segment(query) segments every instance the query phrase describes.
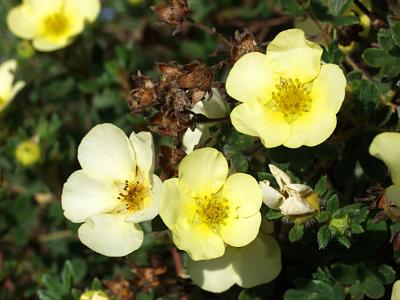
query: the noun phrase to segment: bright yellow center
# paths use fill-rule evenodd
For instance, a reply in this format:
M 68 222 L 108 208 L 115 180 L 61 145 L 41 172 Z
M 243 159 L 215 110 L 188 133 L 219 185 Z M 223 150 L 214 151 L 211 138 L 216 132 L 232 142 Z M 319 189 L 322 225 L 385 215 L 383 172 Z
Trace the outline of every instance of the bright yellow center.
M 279 84 L 276 85 L 276 89 L 272 94 L 272 100 L 269 105 L 273 111 L 280 112 L 284 114 L 284 118 L 290 123 L 294 121 L 305 112 L 309 111 L 311 107 L 311 100 L 309 84 L 307 82 L 306 84 L 300 83 L 298 79 L 293 80 L 291 79 L 281 79 Z
M 126 180 L 123 188 L 123 192 L 119 194 L 118 198 L 123 204 L 127 210 L 131 212 L 135 212 L 143 209 L 145 200 L 148 196 L 148 189 L 143 184 L 138 181 L 133 182 Z
M 209 226 L 214 228 L 220 225 L 225 224 L 225 220 L 229 215 L 229 207 L 227 198 L 221 198 L 218 194 L 213 194 L 210 196 L 208 196 L 203 199 L 197 201 L 196 204 L 197 204 L 196 211 L 197 215 L 201 221 L 201 222 L 205 223 Z
M 64 35 L 68 29 L 68 28 L 70 24 L 69 20 L 65 14 L 61 12 L 57 12 L 46 16 L 43 20 L 43 33 L 50 36 L 57 37 Z

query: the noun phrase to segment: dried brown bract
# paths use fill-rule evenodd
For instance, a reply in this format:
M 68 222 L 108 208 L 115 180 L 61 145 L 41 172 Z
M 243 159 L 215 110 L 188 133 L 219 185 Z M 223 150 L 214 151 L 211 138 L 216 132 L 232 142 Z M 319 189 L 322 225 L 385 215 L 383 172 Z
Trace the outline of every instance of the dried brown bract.
M 170 25 L 177 25 L 179 28 L 186 18 L 190 11 L 188 7 L 187 0 L 170 0 L 168 4 L 162 4 L 156 5 L 152 7 L 153 10 L 162 21 Z
M 183 134 L 189 126 L 189 118 L 188 114 L 178 112 L 171 109 L 165 112 L 159 112 L 151 118 L 150 123 L 151 121 L 151 129 L 156 132 L 162 135 L 176 137 L 183 135 Z
M 132 112 L 137 113 L 143 112 L 146 109 L 156 104 L 157 97 L 155 85 L 147 76 L 139 75 L 135 76 L 134 78 L 137 88 L 131 90 L 128 96 L 128 105 Z
M 122 300 L 133 300 L 134 298 L 134 294 L 130 287 L 130 285 L 129 281 L 122 277 L 112 280 L 108 280 L 104 281 L 104 283 L 107 288 L 112 296 L 115 296 Z
M 174 177 L 178 176 L 178 166 L 182 159 L 185 157 L 186 153 L 181 149 L 174 148 L 166 146 L 161 146 L 161 152 L 160 165 L 163 170 L 166 174 L 167 178 Z
M 231 51 L 231 55 L 232 63 L 236 62 L 236 61 L 244 55 L 251 52 L 262 52 L 262 50 L 255 38 L 249 31 L 246 31 L 242 33 L 237 32 L 236 30 L 234 40 L 232 44 Z

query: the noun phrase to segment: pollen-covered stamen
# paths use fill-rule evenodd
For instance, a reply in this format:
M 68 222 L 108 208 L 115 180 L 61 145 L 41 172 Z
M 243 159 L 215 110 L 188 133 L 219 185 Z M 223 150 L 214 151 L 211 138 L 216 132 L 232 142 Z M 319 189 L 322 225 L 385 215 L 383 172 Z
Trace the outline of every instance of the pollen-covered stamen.
M 196 212 L 199 217 L 201 221 L 205 223 L 211 227 L 215 227 L 219 225 L 225 225 L 225 220 L 229 215 L 229 209 L 228 200 L 225 198 L 223 198 L 216 194 L 212 194 L 211 196 L 208 196 L 203 199 L 199 199 L 196 203 L 197 205 Z
M 131 212 L 135 212 L 143 209 L 145 200 L 148 196 L 148 190 L 143 184 L 138 181 L 133 182 L 126 180 L 123 188 L 123 192 L 119 193 L 118 200 L 122 201 L 123 204 L 127 210 Z
M 55 37 L 61 36 L 68 30 L 69 24 L 69 20 L 67 16 L 62 12 L 57 12 L 51 14 L 47 16 L 43 19 L 43 34 Z
M 283 113 L 286 120 L 290 123 L 294 121 L 305 112 L 309 111 L 311 107 L 310 84 L 308 83 L 305 84 L 300 82 L 298 79 L 281 79 L 279 84 L 276 85 L 276 89 L 272 94 L 272 100 L 269 105 L 273 111 L 277 111 Z

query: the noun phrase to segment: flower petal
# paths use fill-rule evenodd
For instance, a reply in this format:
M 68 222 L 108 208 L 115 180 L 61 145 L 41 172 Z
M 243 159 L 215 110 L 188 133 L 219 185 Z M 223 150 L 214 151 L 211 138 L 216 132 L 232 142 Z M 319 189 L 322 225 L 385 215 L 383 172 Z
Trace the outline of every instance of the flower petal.
M 100 2 L 99 0 L 67 0 L 65 6 L 66 4 L 66 9 L 72 11 L 79 11 L 79 12 L 83 18 L 84 18 L 90 22 L 92 22 L 96 19 L 100 12 L 101 7 Z
M 292 196 L 285 199 L 280 207 L 281 212 L 285 215 L 300 215 L 312 212 L 316 210 L 313 208 L 299 196 Z
M 335 129 L 337 122 L 335 113 L 325 104 L 318 101 L 314 101 L 310 111 L 305 113 L 302 115 L 292 123 L 292 132 L 290 138 L 283 145 L 289 148 L 297 148 L 303 146 L 303 145 L 311 147 L 318 145 L 328 139 Z
M 283 144 L 289 137 L 291 130 L 290 126 L 286 121 L 281 113 L 272 111 L 261 104 L 253 102 L 251 103 L 243 103 L 234 108 L 231 114 L 231 121 L 236 130 L 242 133 L 253 136 L 258 136 L 266 148 L 276 147 Z
M 279 82 L 279 77 L 273 72 L 268 64 L 266 55 L 258 52 L 253 52 L 246 54 L 236 62 L 230 71 L 226 81 L 226 89 L 228 94 L 235 99 L 242 102 L 256 102 L 265 103 L 270 100 L 272 91 L 277 83 Z
M 123 131 L 117 127 L 111 124 L 106 123 L 94 126 L 82 140 L 78 148 L 78 159 L 83 169 L 91 175 L 100 178 L 117 181 L 134 180 L 136 168 L 135 154 L 131 143 Z
M 400 187 L 400 133 L 396 132 L 385 132 L 377 135 L 373 140 L 369 149 L 369 153 L 373 156 L 383 161 L 388 167 L 391 173 L 391 177 L 393 182 L 396 186 Z
M 191 220 L 184 217 L 181 217 L 171 230 L 173 234 L 173 240 L 176 246 L 180 249 L 186 251 L 193 260 L 206 260 L 221 257 L 225 251 L 225 245 L 223 239 L 207 225 L 203 223 L 201 224 L 194 224 Z
M 29 6 L 23 4 L 12 8 L 9 12 L 7 16 L 7 25 L 10 31 L 17 36 L 24 39 L 32 39 L 37 33 L 38 24 L 38 20 L 33 12 L 29 8 Z
M 205 100 L 197 102 L 193 108 L 191 109 L 194 113 L 201 114 L 211 119 L 224 118 L 228 113 L 228 107 L 222 98 L 221 94 L 218 89 L 212 87 L 212 97 L 210 98 L 208 93 Z
M 153 142 L 153 138 L 150 132 L 140 132 L 136 134 L 132 132 L 129 139 L 132 144 L 135 154 L 137 167 L 141 170 L 145 176 L 146 180 L 152 182 L 154 170 L 155 156 L 154 146 Z
M 160 207 L 160 201 L 162 194 L 162 184 L 161 180 L 157 175 L 153 175 L 153 186 L 151 192 L 151 197 L 149 200 L 149 202 L 145 208 L 130 215 L 126 219 L 127 222 L 138 223 L 146 221 L 151 220 L 156 217 L 159 213 Z
M 320 46 L 306 39 L 303 31 L 299 29 L 290 29 L 280 32 L 270 43 L 267 48 L 267 60 L 272 69 L 283 78 L 288 79 L 297 79 L 301 82 L 308 82 L 314 79 L 318 75 L 320 68 L 320 59 L 323 51 Z
M 261 190 L 263 203 L 272 209 L 277 210 L 281 204 L 284 198 L 284 196 L 278 192 L 278 191 L 271 187 L 269 182 L 266 180 L 259 182 L 259 185 Z
M 243 218 L 238 217 L 236 218 L 230 218 L 226 220 L 226 224 L 220 228 L 221 235 L 225 243 L 232 246 L 237 247 L 242 247 L 248 244 L 255 239 L 259 231 L 260 226 L 261 222 L 261 214 L 258 212 L 252 216 Z
M 281 263 L 281 254 L 279 246 L 276 240 L 270 236 L 266 235 L 259 235 L 253 242 L 245 247 L 236 250 L 237 252 L 233 265 L 234 268 L 239 277 L 238 281 L 235 283 L 244 288 L 249 288 L 272 281 L 278 276 L 282 268 Z
M 276 166 L 271 164 L 269 164 L 269 168 L 271 173 L 274 177 L 276 180 L 281 190 L 283 190 L 286 184 L 287 185 L 292 183 L 292 182 L 291 178 L 282 170 Z
M 40 51 L 44 52 L 48 52 L 57 50 L 65 47 L 71 43 L 73 41 L 70 39 L 65 37 L 57 39 L 58 40 L 49 40 L 48 38 L 44 37 L 38 37 L 34 39 L 32 43 L 34 48 Z
M 243 173 L 236 173 L 228 177 L 222 189 L 221 197 L 226 198 L 229 204 L 227 205 L 234 207 L 239 217 L 243 218 L 251 216 L 258 212 L 262 204 L 262 197 L 260 188 L 256 180 L 251 176 L 247 174 Z
M 228 164 L 222 153 L 212 148 L 207 147 L 200 149 L 194 151 L 185 157 L 181 162 L 178 168 L 179 178 L 179 185 L 188 195 L 203 198 L 203 197 L 217 192 L 223 185 L 227 177 L 228 171 Z
M 400 280 L 396 280 L 398 281 L 395 281 L 392 287 L 392 289 L 391 300 L 399 300 L 400 298 Z
M 115 257 L 119 257 L 127 255 L 140 247 L 143 241 L 143 232 L 138 224 L 129 223 L 125 222 L 126 215 L 122 214 L 100 214 L 91 217 L 83 224 L 79 227 L 78 234 L 81 242 L 94 251 L 95 251 L 106 256 Z
M 387 197 L 388 197 L 391 202 L 399 208 L 400 208 L 400 188 L 394 185 L 392 185 L 387 188 L 386 187 L 385 193 Z
M 345 97 L 346 78 L 345 77 L 342 70 L 337 65 L 333 64 L 326 64 L 322 65 L 321 69 L 317 77 L 313 82 L 311 92 L 311 99 L 317 99 L 326 103 L 332 110 L 335 114 L 339 111 Z
M 84 170 L 78 170 L 71 174 L 64 186 L 62 192 L 61 199 L 65 217 L 75 223 L 84 222 L 87 218 L 100 213 L 104 213 L 113 209 L 118 205 L 118 190 L 112 182 L 103 181 L 91 178 Z
M 187 154 L 193 152 L 194 147 L 199 143 L 203 135 L 203 133 L 199 128 L 195 128 L 192 132 L 192 128 L 188 128 L 184 134 L 182 139 L 182 143 L 183 149 Z M 204 128 L 207 129 L 208 132 L 208 128 Z
M 232 265 L 236 253 L 232 247 L 227 247 L 225 254 L 222 257 L 210 260 L 192 261 L 194 260 L 189 259 L 187 265 L 187 270 L 192 280 L 200 287 L 204 290 L 215 293 L 221 293 L 227 290 L 232 286 L 238 281 L 238 276 Z
M 9 95 L 12 88 L 12 86 L 14 79 L 14 72 L 16 71 L 17 65 L 17 61 L 14 59 L 10 59 L 5 61 L 0 65 L 0 94 L 1 98 L 9 98 Z
M 23 81 L 17 81 L 12 87 L 10 95 L 10 99 L 14 98 L 15 95 L 24 87 L 25 87 L 26 83 Z

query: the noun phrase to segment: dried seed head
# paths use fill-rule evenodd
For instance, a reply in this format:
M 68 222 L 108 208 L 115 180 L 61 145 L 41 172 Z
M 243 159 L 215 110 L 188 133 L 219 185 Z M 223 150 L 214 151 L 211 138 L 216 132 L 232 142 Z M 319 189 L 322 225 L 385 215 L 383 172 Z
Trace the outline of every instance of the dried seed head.
M 262 52 L 261 46 L 260 48 L 254 36 L 248 31 L 242 32 L 244 33 L 238 33 L 240 32 L 236 31 L 233 43 L 232 42 L 231 53 L 232 63 L 236 62 L 236 61 L 244 55 L 251 52 Z
M 157 97 L 155 84 L 146 76 L 139 75 L 134 78 L 137 88 L 131 90 L 128 96 L 128 104 L 131 111 L 135 113 L 139 113 L 152 106 L 156 104 Z
M 162 21 L 170 25 L 175 25 L 180 26 L 188 15 L 190 11 L 188 7 L 187 0 L 170 0 L 170 4 L 162 4 L 156 5 L 152 7 L 153 10 Z

